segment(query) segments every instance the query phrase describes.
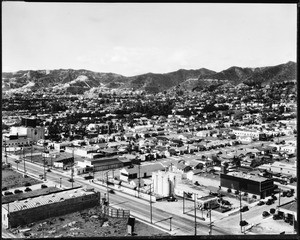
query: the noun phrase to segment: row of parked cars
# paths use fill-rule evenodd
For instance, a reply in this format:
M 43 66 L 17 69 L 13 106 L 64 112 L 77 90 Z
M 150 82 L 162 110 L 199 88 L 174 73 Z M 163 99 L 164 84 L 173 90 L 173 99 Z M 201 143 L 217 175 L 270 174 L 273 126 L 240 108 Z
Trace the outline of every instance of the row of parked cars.
M 15 189 L 14 192 L 9 191 L 5 191 L 3 195 L 6 196 L 10 195 L 17 194 L 25 192 L 29 192 L 33 190 L 29 187 L 30 186 L 32 185 L 30 185 L 28 186 L 24 189 L 24 191 L 23 191 L 19 189 Z M 42 184 L 41 186 L 42 190 L 43 188 L 47 188 L 49 187 L 45 184 Z

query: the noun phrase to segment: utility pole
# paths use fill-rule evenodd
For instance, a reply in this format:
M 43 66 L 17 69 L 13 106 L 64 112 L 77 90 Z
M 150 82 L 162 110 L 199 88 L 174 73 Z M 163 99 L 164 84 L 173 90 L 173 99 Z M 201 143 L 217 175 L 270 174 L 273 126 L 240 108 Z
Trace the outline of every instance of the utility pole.
M 210 207 L 209 211 L 210 221 L 210 226 L 209 235 L 213 234 L 212 233 L 212 227 L 211 214 L 212 209 L 211 208 L 211 202 L 209 202 L 209 207 Z
M 33 143 L 31 141 L 31 162 L 33 162 L 33 154 L 32 156 L 33 152 Z
M 44 175 L 44 179 L 46 182 L 46 176 L 45 163 L 46 160 L 45 159 L 46 155 L 45 157 L 46 153 L 45 146 L 46 146 L 44 141 L 44 148 L 43 161 Z
M 25 153 L 24 152 L 25 150 L 23 145 L 22 150 L 23 155 L 24 167 L 24 175 L 26 172 L 25 159 Z
M 107 200 L 109 206 L 109 196 L 108 183 L 108 170 L 106 173 L 106 181 L 107 195 Z
M 241 190 L 239 190 L 239 194 L 240 208 L 240 219 L 241 233 L 243 232 L 242 229 L 242 213 L 241 209 L 242 209 L 241 194 Z
M 153 224 L 152 217 L 152 182 L 150 185 L 150 220 L 151 224 Z
M 195 197 L 194 202 L 194 219 L 195 227 L 194 225 L 195 231 L 195 235 L 197 235 L 197 225 L 196 216 L 197 218 L 196 213 L 196 204 L 197 194 L 194 194 Z
M 185 214 L 185 192 L 183 192 L 183 214 Z
M 279 199 L 278 208 L 280 206 L 280 202 L 281 194 L 281 189 L 279 187 L 279 196 L 278 201 Z
M 5 142 L 5 152 L 6 164 L 8 164 L 7 153 L 7 151 L 6 146 L 7 148 L 6 139 Z
M 71 168 L 71 179 L 72 187 L 73 189 L 74 175 L 74 166 L 75 162 L 74 155 L 74 147 L 73 145 L 72 152 L 73 162 Z
M 138 184 L 138 197 L 139 199 L 140 187 L 140 163 L 138 166 L 139 173 Z
M 171 223 L 172 219 L 172 216 L 169 217 L 170 221 L 170 231 L 172 231 L 172 221 Z

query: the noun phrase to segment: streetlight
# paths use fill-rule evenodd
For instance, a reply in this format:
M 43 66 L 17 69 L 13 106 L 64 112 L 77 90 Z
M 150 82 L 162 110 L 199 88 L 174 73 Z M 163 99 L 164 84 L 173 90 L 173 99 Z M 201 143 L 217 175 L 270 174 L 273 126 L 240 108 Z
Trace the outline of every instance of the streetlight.
M 172 231 L 172 221 L 171 223 L 172 219 L 172 216 L 169 217 L 170 221 L 170 231 Z

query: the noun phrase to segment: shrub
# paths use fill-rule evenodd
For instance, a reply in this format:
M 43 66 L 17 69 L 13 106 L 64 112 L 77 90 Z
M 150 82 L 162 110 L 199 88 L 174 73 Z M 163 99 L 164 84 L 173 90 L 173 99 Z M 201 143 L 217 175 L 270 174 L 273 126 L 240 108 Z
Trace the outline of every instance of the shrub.
M 27 182 L 23 185 L 26 187 L 31 186 L 31 183 Z
M 235 194 L 238 195 L 239 193 L 239 191 L 237 190 L 235 190 Z
M 231 193 L 232 191 L 229 187 L 227 190 L 228 193 Z
M 252 196 L 253 199 L 257 199 L 257 196 L 255 195 Z
M 245 196 L 248 196 L 248 193 L 246 192 L 245 191 L 243 195 Z

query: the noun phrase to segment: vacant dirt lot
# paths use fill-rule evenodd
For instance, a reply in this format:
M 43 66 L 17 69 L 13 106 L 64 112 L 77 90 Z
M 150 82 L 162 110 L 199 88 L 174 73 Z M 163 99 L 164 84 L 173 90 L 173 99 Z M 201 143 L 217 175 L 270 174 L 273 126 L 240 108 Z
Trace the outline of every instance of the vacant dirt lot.
M 118 219 L 104 216 L 101 212 L 101 207 L 95 207 L 59 217 L 51 218 L 21 227 L 17 229 L 11 229 L 11 232 L 16 233 L 18 237 L 22 237 L 26 236 L 32 238 L 53 238 L 60 237 L 58 238 L 67 237 L 108 237 L 127 236 L 127 223 L 128 219 Z M 134 235 L 141 236 L 154 236 L 169 235 L 164 232 L 135 220 Z M 26 233 L 17 233 L 21 229 L 27 229 Z
M 37 184 L 42 182 L 29 177 L 24 178 L 22 174 L 17 172 L 10 169 L 3 169 L 2 172 L 2 190 L 5 186 L 6 187 L 9 189 L 14 188 L 21 187 L 25 185 L 25 183 L 29 183 L 32 185 Z

